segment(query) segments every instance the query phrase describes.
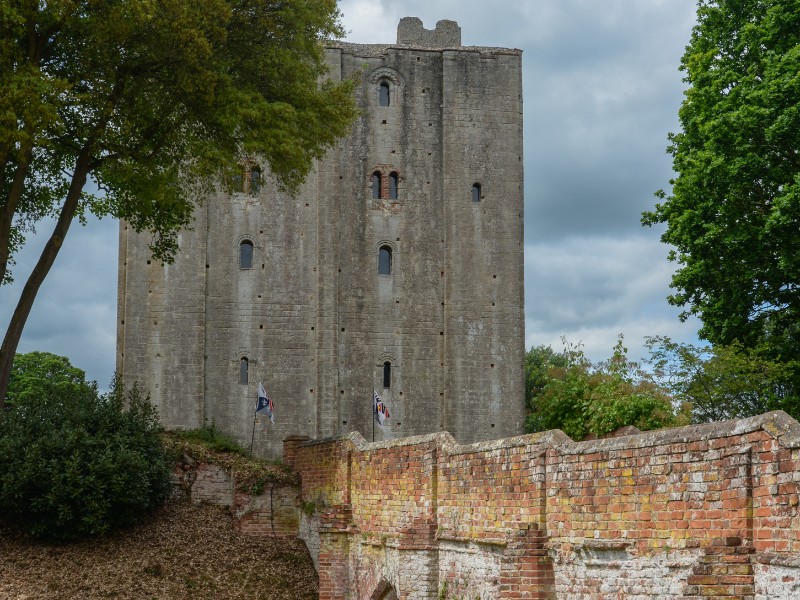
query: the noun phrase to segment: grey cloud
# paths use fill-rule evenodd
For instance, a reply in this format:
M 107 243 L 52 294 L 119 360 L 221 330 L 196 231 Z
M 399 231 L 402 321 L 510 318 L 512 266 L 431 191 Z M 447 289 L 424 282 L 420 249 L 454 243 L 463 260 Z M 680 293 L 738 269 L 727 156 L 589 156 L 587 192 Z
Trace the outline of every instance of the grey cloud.
M 559 335 L 583 341 L 590 357 L 607 358 L 618 333 L 624 332 L 633 350 L 643 335 L 668 334 L 680 340 L 692 340 L 698 324 L 678 322 L 678 309 L 667 306 L 668 283 L 675 266 L 665 260 L 667 248 L 658 242 L 658 231 L 641 228 L 638 215 L 653 205 L 653 191 L 666 186 L 671 175 L 669 158 L 665 153 L 667 131 L 677 129 L 676 115 L 683 87 L 678 65 L 693 24 L 694 4 L 662 0 L 538 0 L 488 3 L 471 0 L 412 0 L 400 3 L 386 0 L 344 0 L 340 5 L 351 42 L 394 42 L 398 20 L 404 16 L 419 16 L 430 29 L 441 18 L 460 22 L 464 44 L 515 47 L 524 50 L 526 197 L 526 336 L 528 346 L 543 343 L 560 347 Z M 66 355 L 104 386 L 113 372 L 116 298 L 116 223 L 106 220 L 83 228 L 75 225 L 33 311 L 20 350 L 41 349 Z M 0 288 L 0 324 L 7 324 L 20 287 Z M 32 265 L 36 252 L 30 250 L 21 256 L 16 271 L 19 284 Z

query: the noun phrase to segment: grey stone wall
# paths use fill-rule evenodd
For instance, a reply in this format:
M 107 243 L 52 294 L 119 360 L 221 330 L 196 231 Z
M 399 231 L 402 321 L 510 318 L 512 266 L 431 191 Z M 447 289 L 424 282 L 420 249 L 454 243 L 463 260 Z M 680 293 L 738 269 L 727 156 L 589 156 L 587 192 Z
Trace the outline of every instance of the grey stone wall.
M 355 430 L 372 439 L 372 390 L 376 387 L 392 413 L 385 429 L 374 432 L 376 441 L 447 429 L 462 443 L 521 433 L 524 414 L 523 220 L 521 52 L 507 49 L 460 48 L 460 30 L 454 22 L 440 22 L 434 31 L 425 30 L 419 20 L 403 19 L 398 30 L 398 46 L 334 44 L 326 52 L 331 78 L 360 77 L 356 98 L 363 112 L 350 134 L 325 155 L 294 199 L 280 191 L 269 176 L 257 194 L 242 192 L 212 196 L 197 215 L 193 231 L 182 233 L 180 256 L 172 266 L 148 263 L 147 238 L 121 226 L 118 367 L 128 383 L 138 381 L 149 389 L 167 427 L 194 427 L 211 422 L 249 445 L 258 380 L 276 402 L 275 426 L 263 419 L 256 425 L 255 450 L 264 455 L 279 455 L 281 440 L 292 433 L 321 437 Z M 399 174 L 398 199 L 373 199 L 371 173 Z M 254 242 L 253 269 L 238 268 L 239 243 L 245 238 Z M 392 275 L 378 275 L 378 250 L 382 245 L 392 248 Z M 249 358 L 249 384 L 239 385 L 240 358 Z M 383 362 L 392 363 L 392 388 L 382 389 Z M 390 86 L 390 106 L 380 106 L 378 89 L 383 81 Z M 481 184 L 481 202 L 471 201 L 472 184 Z
M 448 20 L 442 20 L 437 23 L 434 30 L 425 29 L 421 20 L 416 17 L 403 17 L 398 25 L 397 40 L 397 45 L 406 45 L 425 48 L 457 48 L 461 46 L 461 30 L 456 22 Z

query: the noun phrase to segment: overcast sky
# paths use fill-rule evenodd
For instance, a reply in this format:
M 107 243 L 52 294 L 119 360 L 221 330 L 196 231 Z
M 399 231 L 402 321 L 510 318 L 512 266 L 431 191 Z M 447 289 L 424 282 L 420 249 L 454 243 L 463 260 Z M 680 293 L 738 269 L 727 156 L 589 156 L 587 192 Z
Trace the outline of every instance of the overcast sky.
M 515 47 L 523 50 L 525 142 L 525 278 L 526 347 L 547 343 L 560 350 L 562 336 L 573 342 L 582 341 L 590 359 L 607 359 L 619 333 L 624 333 L 632 359 L 641 358 L 644 335 L 668 335 L 679 341 L 696 341 L 697 322 L 679 323 L 678 310 L 665 302 L 674 265 L 665 260 L 669 248 L 659 241 L 660 230 L 641 227 L 640 214 L 654 205 L 654 190 L 667 187 L 671 174 L 671 159 L 665 152 L 668 132 L 677 130 L 677 112 L 684 88 L 678 66 L 694 21 L 695 3 L 678 0 L 523 0 L 492 2 L 470 0 L 344 0 L 340 4 L 348 41 L 364 43 L 395 42 L 397 24 L 402 16 L 419 16 L 430 29 L 442 18 L 458 21 L 464 45 Z M 75 223 L 31 313 L 19 351 L 43 350 L 65 355 L 105 388 L 114 371 L 116 333 L 117 222 L 92 220 L 85 228 Z M 0 324 L 4 331 L 23 282 L 41 248 L 36 239 L 16 261 L 16 285 L 0 287 Z

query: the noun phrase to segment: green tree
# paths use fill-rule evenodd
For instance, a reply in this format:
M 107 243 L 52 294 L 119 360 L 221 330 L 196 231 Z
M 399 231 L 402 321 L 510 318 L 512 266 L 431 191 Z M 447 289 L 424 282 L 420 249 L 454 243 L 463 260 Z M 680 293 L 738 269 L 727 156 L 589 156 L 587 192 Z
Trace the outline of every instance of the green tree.
M 33 536 L 58 541 L 105 533 L 111 529 L 133 524 L 149 511 L 160 506 L 170 493 L 170 461 L 161 441 L 161 432 L 156 411 L 135 387 L 126 393 L 120 380 L 114 380 L 110 394 L 98 395 L 96 383 L 84 381 L 81 371 L 72 367 L 67 359 L 44 353 L 31 353 L 16 361 L 15 384 L 20 392 L 13 405 L 0 412 L 0 516 L 22 526 Z
M 527 431 L 542 431 L 550 429 L 560 429 L 575 440 L 580 440 L 590 435 L 604 436 L 623 426 L 631 425 L 646 430 L 678 425 L 688 422 L 688 417 L 682 412 L 676 413 L 669 392 L 635 362 L 628 359 L 622 336 L 620 336 L 610 359 L 594 365 L 585 355 L 580 344 L 574 345 L 564 340 L 563 358 L 566 366 L 554 366 L 547 369 L 546 382 L 539 393 L 532 398 L 532 411 L 526 420 Z
M 0 282 L 9 282 L 14 253 L 37 222 L 50 215 L 57 221 L 40 257 L 24 287 L 0 349 L 0 407 L 4 402 L 13 356 L 37 292 L 50 269 L 73 220 L 89 213 L 125 218 L 136 231 L 153 231 L 152 252 L 156 258 L 170 262 L 176 248 L 177 232 L 189 224 L 195 203 L 217 185 L 242 169 L 238 161 L 247 156 L 265 160 L 284 188 L 295 191 L 317 157 L 348 129 L 356 114 L 351 83 L 323 82 L 325 69 L 322 40 L 341 35 L 335 0 L 195 0 L 191 1 L 13 0 L 0 3 Z M 103 193 L 94 196 L 83 191 L 90 177 Z
M 676 292 L 668 298 L 672 304 L 686 308 L 682 318 L 695 313 L 703 321 L 700 336 L 718 346 L 738 342 L 774 360 L 787 363 L 800 357 L 800 125 L 800 3 L 796 0 L 699 0 L 696 24 L 681 63 L 688 89 L 679 113 L 681 132 L 669 135 L 675 176 L 671 193 L 657 192 L 661 202 L 643 216 L 644 225 L 667 224 L 662 241 L 675 247 L 668 256 L 680 265 L 671 282 Z
M 647 337 L 647 345 L 657 378 L 671 393 L 675 400 L 686 405 L 691 412 L 693 422 L 700 423 L 748 417 L 779 409 L 784 410 L 796 418 L 800 418 L 800 399 L 792 382 L 792 374 L 796 369 L 796 365 L 770 361 L 748 351 L 736 342 L 728 346 L 697 346 L 689 344 L 677 344 L 668 337 Z
M 556 368 L 564 368 L 568 366 L 568 358 L 565 352 L 558 353 L 553 350 L 551 346 L 540 345 L 532 348 L 526 353 L 524 366 L 525 374 L 525 389 L 526 405 L 529 415 L 536 410 L 536 400 L 542 393 L 550 378 L 550 370 Z
M 86 392 L 96 392 L 96 384 L 85 381 L 85 372 L 71 364 L 68 358 L 45 352 L 33 352 L 25 354 L 17 354 L 13 363 L 6 400 L 7 404 L 27 403 L 45 395 L 55 396 L 60 395 L 70 396 Z

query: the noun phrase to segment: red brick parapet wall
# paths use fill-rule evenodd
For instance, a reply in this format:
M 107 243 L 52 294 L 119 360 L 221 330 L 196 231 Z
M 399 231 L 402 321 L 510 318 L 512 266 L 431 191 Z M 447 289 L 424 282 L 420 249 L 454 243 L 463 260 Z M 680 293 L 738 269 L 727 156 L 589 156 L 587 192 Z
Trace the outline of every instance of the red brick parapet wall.
M 303 502 L 316 507 L 303 532 L 318 560 L 321 600 L 553 599 L 758 598 L 800 599 L 800 425 L 781 411 L 753 418 L 576 443 L 557 430 L 461 447 L 446 433 L 369 444 L 358 434 L 318 441 L 290 438 L 284 442 L 284 459 L 301 473 Z

